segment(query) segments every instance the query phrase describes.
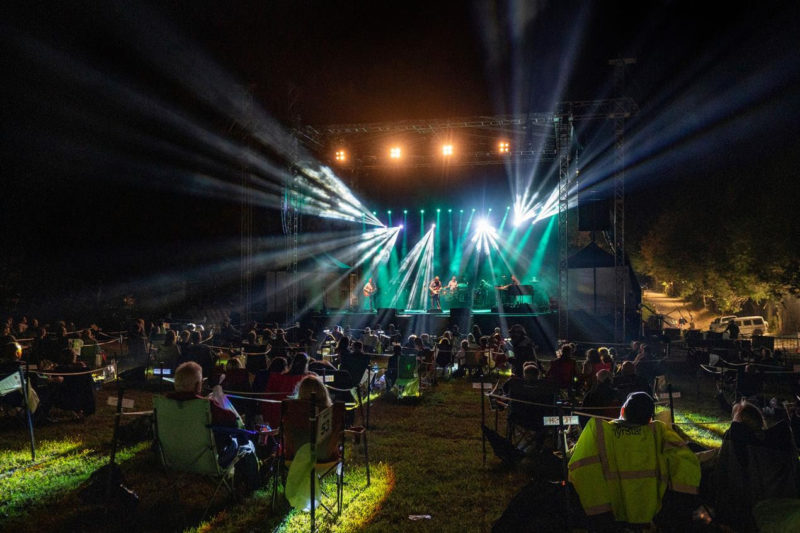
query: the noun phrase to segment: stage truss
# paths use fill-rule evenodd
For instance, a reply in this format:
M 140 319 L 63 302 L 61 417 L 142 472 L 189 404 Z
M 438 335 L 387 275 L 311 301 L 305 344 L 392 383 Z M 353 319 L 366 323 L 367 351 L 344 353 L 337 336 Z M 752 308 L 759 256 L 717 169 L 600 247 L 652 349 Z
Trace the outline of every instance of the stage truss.
M 364 169 L 390 168 L 395 164 L 386 158 L 385 148 L 390 140 L 402 137 L 404 143 L 418 148 L 403 156 L 402 167 L 415 168 L 433 167 L 442 165 L 442 155 L 429 148 L 437 141 L 445 142 L 455 131 L 463 148 L 448 164 L 452 166 L 506 165 L 511 161 L 558 161 L 559 309 L 559 339 L 569 339 L 568 297 L 569 293 L 568 263 L 570 226 L 568 218 L 569 200 L 575 189 L 577 172 L 574 163 L 577 158 L 575 132 L 575 123 L 597 119 L 614 121 L 615 133 L 614 145 L 615 160 L 611 250 L 614 256 L 615 272 L 615 341 L 620 342 L 625 339 L 626 289 L 627 272 L 624 235 L 624 143 L 625 121 L 639 111 L 633 99 L 621 96 L 613 99 L 562 102 L 557 105 L 556 112 L 373 123 L 341 124 L 299 127 L 294 130 L 296 138 L 333 167 L 345 168 L 354 172 Z M 621 94 L 622 70 L 633 60 L 620 59 L 609 62 L 615 67 L 616 94 Z M 341 147 L 348 149 L 348 157 L 345 163 L 334 161 L 333 154 Z M 498 153 L 497 139 L 507 139 L 511 146 L 507 153 Z

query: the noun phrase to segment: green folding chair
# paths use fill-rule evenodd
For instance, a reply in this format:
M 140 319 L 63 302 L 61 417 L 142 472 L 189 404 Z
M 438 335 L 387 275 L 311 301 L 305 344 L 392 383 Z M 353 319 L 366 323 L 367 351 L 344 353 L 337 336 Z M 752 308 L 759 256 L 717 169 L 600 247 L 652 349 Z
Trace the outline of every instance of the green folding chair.
M 215 489 L 203 513 L 201 522 L 205 517 L 220 488 L 225 487 L 231 495 L 235 495 L 233 484 L 233 478 L 236 465 L 243 455 L 238 453 L 226 467 L 219 466 L 218 452 L 212 427 L 211 407 L 209 401 L 200 399 L 182 401 L 154 395 L 154 433 L 160 460 L 167 473 L 182 474 L 196 474 L 210 478 L 216 482 Z
M 102 353 L 98 344 L 83 344 L 80 349 L 79 356 L 80 361 L 84 362 L 88 367 L 93 369 L 103 366 L 103 362 Z
M 411 398 L 416 398 L 420 396 L 420 381 L 418 369 L 418 361 L 416 355 L 401 355 L 398 359 L 398 368 L 397 379 L 394 385 L 396 393 L 398 399 Z
M 342 511 L 344 479 L 344 437 L 346 433 L 344 426 L 345 404 L 338 401 L 328 408 L 320 408 L 305 400 L 286 400 L 282 402 L 281 434 L 282 440 L 282 462 L 286 473 L 285 494 L 290 503 L 294 500 L 301 501 L 305 500 L 296 490 L 310 489 L 310 496 L 306 502 L 310 515 L 312 532 L 316 531 L 316 506 L 319 505 L 331 515 L 340 515 Z M 311 454 L 301 461 L 307 465 L 296 464 L 301 469 L 309 468 L 308 474 L 310 482 L 307 486 L 303 484 L 293 486 L 293 495 L 289 493 L 293 475 L 293 467 L 301 451 Z M 315 495 L 327 476 L 335 476 L 335 496 L 320 490 L 321 494 L 334 501 L 335 510 Z

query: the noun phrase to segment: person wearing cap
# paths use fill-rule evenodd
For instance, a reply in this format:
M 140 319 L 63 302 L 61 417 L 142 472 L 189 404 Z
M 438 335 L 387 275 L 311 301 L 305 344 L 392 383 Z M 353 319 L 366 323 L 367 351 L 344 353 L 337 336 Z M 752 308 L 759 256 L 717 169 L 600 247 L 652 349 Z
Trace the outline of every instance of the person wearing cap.
M 667 490 L 690 495 L 697 495 L 701 476 L 699 461 L 676 432 L 660 421 L 653 421 L 654 401 L 646 392 L 634 392 L 629 395 L 621 409 L 619 418 L 609 422 L 596 417 L 587 424 L 574 448 L 569 464 L 569 479 L 578 495 L 584 511 L 592 523 L 612 530 L 616 527 L 648 528 L 661 508 L 663 499 Z

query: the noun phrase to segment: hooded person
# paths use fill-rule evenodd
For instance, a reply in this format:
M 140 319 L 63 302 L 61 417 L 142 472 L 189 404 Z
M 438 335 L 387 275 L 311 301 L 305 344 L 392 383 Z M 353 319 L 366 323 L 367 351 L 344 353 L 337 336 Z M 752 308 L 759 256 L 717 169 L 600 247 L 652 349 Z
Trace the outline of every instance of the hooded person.
M 646 392 L 635 392 L 628 395 L 617 419 L 609 422 L 596 417 L 587 424 L 574 448 L 569 464 L 569 479 L 579 496 L 582 508 L 591 521 L 601 529 L 620 527 L 642 528 L 650 527 L 668 490 L 689 495 L 697 495 L 701 476 L 699 461 L 677 433 L 660 421 L 653 421 L 654 401 Z

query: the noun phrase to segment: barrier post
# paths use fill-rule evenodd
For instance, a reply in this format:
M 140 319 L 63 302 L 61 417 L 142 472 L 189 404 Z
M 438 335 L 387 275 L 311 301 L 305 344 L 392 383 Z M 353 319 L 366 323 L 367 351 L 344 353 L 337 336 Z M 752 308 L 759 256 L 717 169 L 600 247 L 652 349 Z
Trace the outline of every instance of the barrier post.
M 483 465 L 485 468 L 486 464 L 486 457 L 487 453 L 486 448 L 486 438 L 484 430 L 485 422 L 485 403 L 484 380 L 484 376 L 482 368 L 479 368 L 478 370 L 480 381 L 481 412 L 481 429 L 482 443 Z
M 367 365 L 367 374 L 368 378 L 367 393 L 366 420 L 365 418 L 365 429 L 369 429 L 370 414 L 371 400 L 371 394 L 372 376 L 371 372 L 372 368 L 371 363 Z
M 564 413 L 563 404 L 558 402 L 559 422 L 559 428 L 558 428 L 560 439 L 563 444 L 562 465 L 562 482 L 561 482 L 563 490 L 565 515 L 564 519 L 565 523 L 565 531 L 569 528 L 570 507 L 568 481 L 568 459 L 567 457 L 568 451 L 566 429 L 564 425 Z
M 675 422 L 674 408 L 674 404 L 672 384 L 670 382 L 667 387 L 668 391 L 669 401 L 669 406 L 671 419 L 671 423 L 674 424 Z
M 695 406 L 696 408 L 699 404 L 700 384 L 700 379 L 702 375 L 702 369 L 698 367 L 695 383 L 696 387 L 695 388 Z
M 317 420 L 316 413 L 316 393 L 311 393 L 311 403 L 309 419 L 310 423 L 310 451 L 312 466 L 310 476 L 310 532 L 316 531 L 315 520 L 315 509 L 316 505 L 315 498 L 316 466 L 316 435 L 317 431 L 316 424 Z
M 35 461 L 35 443 L 34 432 L 28 396 L 28 391 L 30 386 L 27 377 L 29 374 L 28 369 L 29 369 L 27 360 L 25 366 L 25 373 L 20 365 L 19 371 L 22 388 L 22 399 L 26 415 L 26 419 L 29 431 L 29 435 L 31 452 L 31 461 Z
M 111 450 L 108 468 L 108 472 L 106 484 L 105 502 L 106 514 L 110 509 L 110 505 L 111 495 L 114 473 L 115 458 L 117 449 L 118 433 L 122 415 L 124 390 L 124 386 L 118 380 L 118 390 L 116 412 L 115 416 L 113 433 Z

